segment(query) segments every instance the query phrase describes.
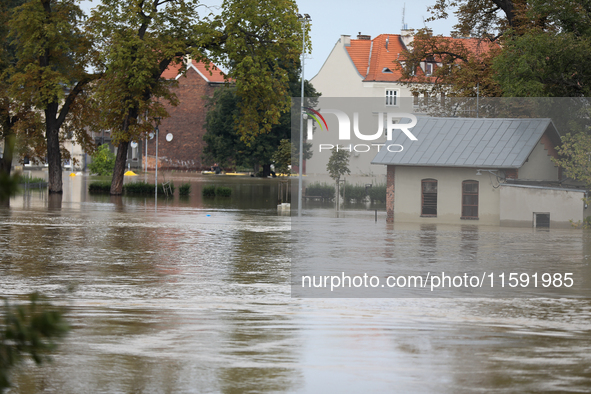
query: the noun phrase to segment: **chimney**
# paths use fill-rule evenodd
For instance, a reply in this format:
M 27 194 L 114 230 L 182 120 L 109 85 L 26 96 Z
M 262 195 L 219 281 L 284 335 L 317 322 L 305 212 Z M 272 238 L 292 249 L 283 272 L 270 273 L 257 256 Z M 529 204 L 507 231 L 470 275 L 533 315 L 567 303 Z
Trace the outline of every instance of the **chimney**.
M 340 40 L 343 46 L 347 47 L 350 46 L 350 35 L 341 35 L 341 39 Z
M 388 50 L 389 40 L 389 36 L 387 36 L 385 45 L 387 52 Z
M 371 36 L 369 35 L 362 35 L 360 31 L 358 35 L 357 34 L 357 39 L 360 40 L 371 40 Z
M 414 29 L 402 29 L 401 34 L 401 38 L 402 42 L 407 49 L 412 49 L 412 44 L 414 33 Z

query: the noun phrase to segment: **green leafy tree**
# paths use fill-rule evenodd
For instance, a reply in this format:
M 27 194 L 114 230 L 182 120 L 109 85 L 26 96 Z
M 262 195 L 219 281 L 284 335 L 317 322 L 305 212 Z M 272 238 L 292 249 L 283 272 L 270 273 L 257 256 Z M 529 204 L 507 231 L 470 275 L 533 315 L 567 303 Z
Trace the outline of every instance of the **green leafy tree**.
M 115 164 L 115 156 L 110 150 L 108 144 L 102 144 L 92 155 L 92 162 L 88 166 L 90 172 L 99 175 L 112 175 Z
M 589 76 L 585 66 L 591 59 L 590 51 L 591 45 L 591 4 L 585 0 L 559 0 L 552 2 L 537 0 L 530 0 L 520 13 L 520 17 L 523 22 L 520 29 L 509 30 L 503 41 L 503 52 L 495 59 L 494 67 L 498 81 L 506 97 L 585 97 L 590 95 Z
M 349 163 L 350 156 L 350 152 L 337 145 L 336 147 L 332 148 L 331 152 L 332 152 L 327 165 L 327 171 L 329 172 L 329 176 L 334 180 L 336 184 L 337 209 L 338 211 L 338 199 L 340 195 L 340 180 L 342 176 L 346 174 L 350 174 Z
M 43 301 L 38 294 L 31 294 L 29 304 L 22 306 L 11 306 L 6 300 L 4 305 L 3 320 L 0 324 L 0 393 L 10 386 L 9 373 L 10 369 L 20 364 L 25 356 L 30 356 L 38 365 L 49 358 L 48 353 L 56 348 L 57 344 L 56 340 L 66 334 L 69 328 L 60 310 Z
M 430 82 L 422 88 L 434 93 L 444 92 L 457 96 L 475 96 L 477 84 L 481 97 L 581 97 L 589 95 L 588 73 L 583 70 L 589 60 L 591 4 L 585 0 L 559 0 L 552 2 L 541 0 L 438 0 L 430 9 L 432 16 L 429 20 L 446 19 L 452 9 L 458 19 L 451 37 L 433 36 L 423 29 L 414 39 L 411 50 L 404 54 L 399 61 L 405 82 Z M 432 76 L 426 76 L 416 68 L 423 61 L 438 63 Z M 474 37 L 470 40 L 457 40 L 458 37 Z
M 291 163 L 294 148 L 290 140 L 286 139 L 282 139 L 277 150 L 273 155 L 273 159 L 275 167 L 275 171 L 281 174 L 290 174 L 289 166 Z
M 216 91 L 209 105 L 205 127 L 207 131 L 203 138 L 206 143 L 204 151 L 205 157 L 212 162 L 220 163 L 224 166 L 248 166 L 257 169 L 259 165 L 263 165 L 263 176 L 270 175 L 270 165 L 273 160 L 273 156 L 279 147 L 282 140 L 287 139 L 292 139 L 299 134 L 299 124 L 292 124 L 290 111 L 285 111 L 280 115 L 279 123 L 273 126 L 269 132 L 259 134 L 253 138 L 245 141 L 238 129 L 235 119 L 240 116 L 239 103 L 242 99 L 238 96 L 235 87 L 230 87 Z M 298 77 L 298 69 L 294 67 L 290 70 L 289 85 L 289 97 L 300 97 L 301 81 Z M 313 99 L 321 96 L 309 82 L 305 80 L 304 87 L 305 96 Z M 311 158 L 311 144 L 305 144 L 304 149 L 304 159 Z M 293 158 L 298 157 L 299 147 L 294 147 Z M 292 162 L 291 165 L 297 165 L 297 162 Z
M 162 104 L 166 101 L 174 105 L 177 100 L 170 88 L 174 85 L 160 76 L 172 64 L 183 63 L 185 54 L 206 63 L 210 60 L 229 69 L 227 76 L 235 81 L 236 94 L 241 100 L 238 104 L 239 116 L 234 117 L 236 127 L 245 142 L 262 133 L 269 131 L 289 104 L 287 95 L 287 71 L 279 64 L 296 62 L 301 51 L 301 34 L 294 1 L 280 0 L 257 1 L 251 0 L 227 0 L 222 3 L 222 13 L 218 16 L 202 16 L 203 5 L 194 0 L 134 0 L 127 2 L 104 0 L 93 11 L 90 23 L 102 50 L 97 66 L 105 75 L 97 89 L 106 125 L 111 125 L 113 142 L 118 148 L 111 190 L 111 194 L 121 194 L 125 164 L 129 142 L 146 134 L 153 126 L 144 120 L 168 116 Z
M 62 154 L 60 147 L 65 135 L 60 135 L 60 130 L 74 114 L 75 110 L 83 111 L 87 106 L 81 104 L 83 87 L 96 77 L 86 72 L 89 61 L 91 42 L 82 26 L 84 16 L 75 0 L 29 0 L 14 9 L 9 20 L 10 31 L 9 35 L 14 42 L 16 62 L 10 76 L 12 98 L 22 103 L 29 103 L 42 112 L 43 116 L 47 160 L 49 167 L 49 178 L 48 187 L 50 193 L 62 193 Z M 90 144 L 90 138 L 83 127 L 75 127 L 78 123 L 73 119 L 71 131 L 79 134 L 78 141 Z
M 12 26 L 10 22 L 10 17 L 15 8 L 22 5 L 26 0 L 9 0 L 0 3 L 0 41 L 2 45 L 0 49 L 0 139 L 3 143 L 4 148 L 0 162 L 0 174 L 10 176 L 13 159 L 19 152 L 34 160 L 35 156 L 31 151 L 35 149 L 42 151 L 42 157 L 46 156 L 45 145 L 41 133 L 41 127 L 40 117 L 32 110 L 30 101 L 18 102 L 10 92 L 10 79 L 15 70 L 14 66 L 17 60 L 15 44 L 9 36 Z M 36 138 L 30 138 L 34 133 Z
M 561 158 L 552 160 L 561 167 L 562 167 L 566 176 L 585 184 L 588 189 L 591 189 L 591 136 L 584 133 L 580 133 L 572 135 L 569 133 L 562 137 L 562 145 L 558 147 L 557 151 Z
M 349 163 L 350 156 L 350 152 L 346 150 L 339 146 L 335 146 L 331 151 L 332 152 L 327 165 L 327 171 L 329 172 L 329 176 L 338 184 L 342 176 L 346 174 L 350 174 Z

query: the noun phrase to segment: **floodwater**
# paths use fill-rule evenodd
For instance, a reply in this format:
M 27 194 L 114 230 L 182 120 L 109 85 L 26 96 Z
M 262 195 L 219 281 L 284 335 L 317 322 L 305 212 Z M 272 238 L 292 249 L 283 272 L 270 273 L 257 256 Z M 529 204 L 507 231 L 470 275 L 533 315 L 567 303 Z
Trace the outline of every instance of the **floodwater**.
M 88 177 L 64 178 L 64 196 L 56 198 L 35 190 L 12 199 L 10 209 L 0 209 L 0 293 L 14 300 L 24 300 L 29 292 L 38 291 L 50 297 L 52 302 L 65 307 L 72 329 L 54 355 L 52 363 L 37 367 L 29 363 L 14 371 L 12 393 L 325 393 L 329 392 L 458 393 L 590 392 L 591 388 L 591 302 L 587 297 L 505 298 L 292 298 L 290 253 L 306 247 L 291 236 L 291 217 L 277 215 L 277 180 L 190 177 L 193 193 L 188 199 L 159 199 L 156 210 L 154 198 L 91 196 L 85 192 Z M 539 232 L 527 229 L 392 226 L 385 223 L 383 211 L 375 223 L 373 211 L 356 210 L 348 217 L 358 221 L 360 236 L 372 229 L 384 234 L 380 242 L 393 241 L 396 245 L 391 255 L 412 254 L 418 263 L 440 258 L 465 259 L 501 254 L 504 260 L 524 258 L 517 251 L 543 267 L 550 267 L 563 252 L 571 266 L 586 267 L 591 254 L 591 234 L 581 229 Z M 200 194 L 201 186 L 213 182 L 226 185 L 234 189 L 232 198 L 203 199 Z M 330 205 L 305 206 L 304 215 L 315 220 L 335 221 Z

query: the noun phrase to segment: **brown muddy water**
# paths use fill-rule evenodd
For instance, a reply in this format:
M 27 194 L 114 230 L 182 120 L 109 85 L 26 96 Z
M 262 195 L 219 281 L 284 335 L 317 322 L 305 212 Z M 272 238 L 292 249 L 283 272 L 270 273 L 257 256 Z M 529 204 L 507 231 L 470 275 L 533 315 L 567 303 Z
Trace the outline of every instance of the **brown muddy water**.
M 25 300 L 25 295 L 36 290 L 50 297 L 53 303 L 65 306 L 72 330 L 55 353 L 52 362 L 39 368 L 29 363 L 14 371 L 12 393 L 330 393 L 382 392 L 387 393 L 470 393 L 591 392 L 591 302 L 587 297 L 507 298 L 292 298 L 290 252 L 305 249 L 292 235 L 291 217 L 277 215 L 277 180 L 188 177 L 193 191 L 188 199 L 159 199 L 155 210 L 154 198 L 91 196 L 85 192 L 89 177 L 74 177 L 64 177 L 64 194 L 60 200 L 34 190 L 11 199 L 11 207 L 0 209 L 0 293 L 14 300 Z M 382 211 L 376 224 L 373 212 L 357 207 L 348 217 L 357 220 L 359 236 L 375 231 L 384 235 L 379 242 L 396 244 L 391 256 L 410 256 L 420 265 L 444 255 L 453 260 L 498 256 L 500 262 L 527 258 L 543 267 L 555 266 L 560 255 L 586 274 L 591 252 L 591 234 L 581 230 L 536 232 L 529 229 L 387 226 Z M 235 191 L 230 199 L 202 199 L 199 188 L 212 182 L 230 186 Z M 305 205 L 304 217 L 330 224 L 335 219 L 330 205 Z

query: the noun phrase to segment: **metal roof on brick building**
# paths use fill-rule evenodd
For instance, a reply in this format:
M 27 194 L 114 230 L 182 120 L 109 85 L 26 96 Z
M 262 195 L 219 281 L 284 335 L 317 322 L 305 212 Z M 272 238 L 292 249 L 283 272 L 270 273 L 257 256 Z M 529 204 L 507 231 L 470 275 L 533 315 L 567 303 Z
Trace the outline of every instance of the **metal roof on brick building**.
M 547 129 L 552 137 L 559 137 L 558 133 L 550 118 L 521 119 L 493 118 L 418 118 L 417 124 L 410 130 L 418 141 L 412 141 L 402 132 L 395 135 L 391 143 L 404 146 L 402 152 L 390 152 L 383 147 L 373 160 L 372 164 L 407 166 L 475 167 L 482 168 L 521 168 Z

